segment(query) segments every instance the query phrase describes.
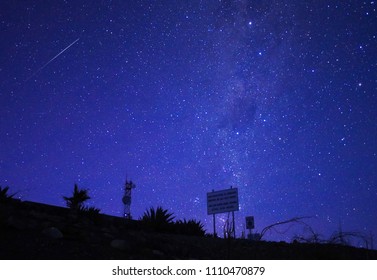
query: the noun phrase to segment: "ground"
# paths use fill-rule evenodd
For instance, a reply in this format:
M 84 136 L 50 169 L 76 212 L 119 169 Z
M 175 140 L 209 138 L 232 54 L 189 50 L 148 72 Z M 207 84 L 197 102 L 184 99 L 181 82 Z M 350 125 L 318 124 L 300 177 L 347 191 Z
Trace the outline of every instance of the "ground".
M 171 234 L 151 231 L 142 227 L 138 221 L 126 221 L 122 218 L 99 214 L 91 216 L 74 213 L 65 208 L 31 202 L 12 201 L 4 204 L 0 204 L 0 259 L 7 259 L 11 260 L 24 259 L 42 260 L 47 259 L 59 260 L 72 259 L 104 259 L 108 260 L 115 259 L 262 259 L 285 259 L 289 260 L 308 259 L 316 260 L 323 259 L 377 259 L 377 251 L 332 244 L 318 244 L 253 241 L 242 239 L 228 239 Z

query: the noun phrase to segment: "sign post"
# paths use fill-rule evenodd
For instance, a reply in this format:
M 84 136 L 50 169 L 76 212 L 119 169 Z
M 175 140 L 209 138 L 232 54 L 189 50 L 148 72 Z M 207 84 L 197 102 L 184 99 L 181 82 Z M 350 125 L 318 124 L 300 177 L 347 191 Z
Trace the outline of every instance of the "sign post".
M 209 215 L 213 214 L 214 236 L 216 236 L 215 214 L 219 213 L 232 212 L 234 237 L 235 237 L 235 230 L 234 211 L 239 211 L 238 188 L 232 188 L 218 191 L 214 191 L 207 193 L 207 214 Z
M 254 216 L 247 216 L 246 219 L 246 229 L 249 229 L 249 236 L 251 239 L 252 233 L 252 229 L 254 229 Z
M 214 239 L 215 238 L 217 237 L 216 232 L 216 225 L 215 214 L 213 214 L 213 226 L 214 232 L 213 230 L 214 234 L 213 232 L 214 235 Z

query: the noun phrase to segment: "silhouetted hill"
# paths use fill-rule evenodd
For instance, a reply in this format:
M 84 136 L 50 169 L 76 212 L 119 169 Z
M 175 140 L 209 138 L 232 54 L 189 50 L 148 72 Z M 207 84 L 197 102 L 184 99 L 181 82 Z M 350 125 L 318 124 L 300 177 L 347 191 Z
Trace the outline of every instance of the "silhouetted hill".
M 139 221 L 127 221 L 121 218 L 102 214 L 98 215 L 71 211 L 70 209 L 26 201 L 12 200 L 8 202 L 0 204 L 0 259 L 7 259 L 264 259 L 377 259 L 377 251 L 338 245 L 274 242 L 253 242 L 242 239 L 226 239 L 172 234 L 152 232 L 144 228 Z

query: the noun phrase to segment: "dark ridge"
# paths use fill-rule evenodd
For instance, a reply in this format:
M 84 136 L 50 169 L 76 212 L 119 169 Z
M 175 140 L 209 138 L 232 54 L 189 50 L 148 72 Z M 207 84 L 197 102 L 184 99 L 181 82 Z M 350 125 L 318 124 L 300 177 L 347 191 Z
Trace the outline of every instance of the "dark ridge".
M 270 242 L 262 241 L 256 242 L 243 239 L 226 239 L 157 232 L 145 227 L 142 222 L 103 214 L 91 214 L 60 207 L 27 201 L 11 200 L 0 204 L 0 259 L 7 259 L 11 260 L 26 259 L 40 260 L 49 259 L 57 260 L 76 259 L 209 259 L 282 259 L 293 260 L 306 259 L 310 260 L 351 259 L 377 259 L 377 251 L 331 244 Z

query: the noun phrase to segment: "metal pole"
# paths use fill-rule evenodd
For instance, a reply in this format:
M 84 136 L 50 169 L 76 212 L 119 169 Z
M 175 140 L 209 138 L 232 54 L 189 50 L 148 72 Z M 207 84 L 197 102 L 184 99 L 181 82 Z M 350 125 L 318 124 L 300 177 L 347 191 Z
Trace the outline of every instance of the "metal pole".
M 213 230 L 214 234 L 214 239 L 216 236 L 216 232 L 215 219 L 215 214 L 213 214 L 213 226 L 214 232 Z
M 233 226 L 234 239 L 235 237 L 236 239 L 235 226 L 235 222 L 234 211 L 232 211 Z

